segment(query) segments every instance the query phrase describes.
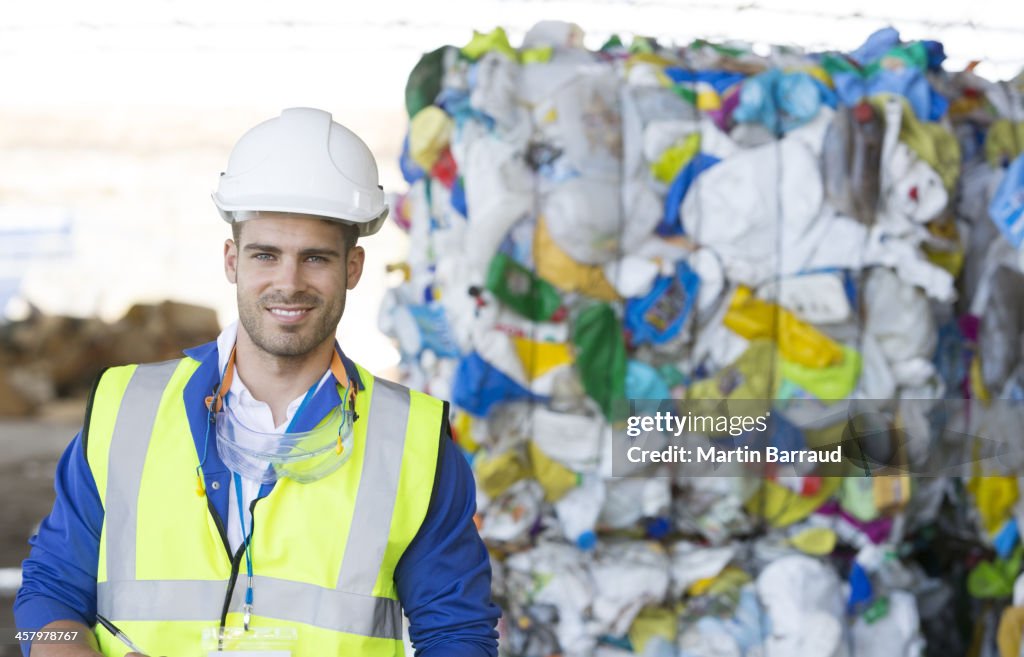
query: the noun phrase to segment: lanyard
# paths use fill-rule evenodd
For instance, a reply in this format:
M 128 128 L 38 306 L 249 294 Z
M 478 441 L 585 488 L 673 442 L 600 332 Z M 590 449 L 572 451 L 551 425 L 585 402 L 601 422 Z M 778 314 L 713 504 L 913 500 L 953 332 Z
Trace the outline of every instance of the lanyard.
M 248 534 L 245 528 L 245 510 L 242 491 L 242 477 L 236 472 L 232 473 L 235 488 L 239 519 L 245 552 L 247 575 L 247 585 L 243 610 L 243 629 L 248 632 L 253 607 L 254 595 L 253 583 L 254 573 L 252 555 L 252 521 Z M 307 404 L 313 396 L 318 387 L 319 381 L 311 385 L 285 432 L 290 432 Z
M 253 608 L 254 594 L 253 584 L 254 574 L 252 555 L 252 522 L 248 534 L 245 529 L 245 511 L 242 492 L 242 480 L 238 473 L 233 472 L 240 526 L 245 550 L 247 577 L 247 584 L 243 614 L 243 630 L 248 631 Z M 213 414 L 220 411 L 224 406 L 234 376 L 235 348 L 233 348 L 227 362 L 220 382 L 213 395 L 206 397 L 205 402 L 210 417 L 207 425 L 204 443 L 208 442 L 210 425 L 213 425 Z M 345 385 L 346 393 L 343 398 L 348 396 L 347 391 L 351 390 L 350 403 L 354 404 L 356 389 L 351 385 L 343 364 L 336 349 L 333 353 L 330 369 L 337 382 Z M 320 385 L 318 380 L 310 387 L 285 432 L 291 432 L 297 420 Z M 205 488 L 201 472 L 202 465 L 205 460 L 206 445 L 204 444 L 204 456 L 196 470 L 198 484 L 197 493 L 201 496 L 205 496 Z M 342 442 L 339 437 L 339 449 Z
M 245 552 L 247 572 L 247 585 L 243 610 L 243 630 L 248 631 L 252 612 L 254 595 L 253 588 L 253 569 L 252 561 L 251 530 L 252 526 L 250 522 L 250 531 L 246 534 L 244 518 L 244 507 L 241 487 L 242 483 L 239 473 L 233 473 L 239 517 L 242 533 Z

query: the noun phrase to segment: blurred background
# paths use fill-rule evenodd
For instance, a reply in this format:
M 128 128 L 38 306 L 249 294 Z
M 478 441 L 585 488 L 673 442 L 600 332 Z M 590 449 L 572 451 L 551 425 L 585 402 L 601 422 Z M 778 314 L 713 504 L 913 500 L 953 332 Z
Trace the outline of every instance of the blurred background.
M 315 2 L 98 1 L 82 3 L 67 1 L 16 4 L 0 15 L 0 498 L 0 627 L 14 626 L 10 610 L 29 536 L 52 502 L 53 466 L 80 423 L 89 382 L 99 369 L 113 363 L 168 358 L 182 347 L 213 339 L 221 327 L 235 318 L 233 289 L 222 276 L 222 249 L 229 232 L 209 199 L 232 145 L 245 130 L 291 106 L 319 106 L 361 136 L 376 154 L 384 188 L 398 204 L 411 187 L 398 164 L 409 127 L 405 82 L 423 54 L 446 44 L 465 45 L 479 32 L 501 26 L 515 45 L 538 20 L 570 21 L 581 27 L 582 47 L 595 52 L 615 34 L 627 45 L 638 36 L 681 46 L 697 40 L 741 44 L 751 56 L 768 57 L 778 45 L 811 51 L 852 51 L 877 29 L 894 26 L 905 43 L 927 38 L 944 44 L 946 71 L 971 70 L 990 81 L 1011 80 L 1024 67 L 1024 7 L 992 0 L 971 3 L 857 0 L 826 5 L 808 0 L 757 0 L 745 2 L 658 1 L 457 0 L 443 5 L 382 0 L 356 17 L 348 4 Z M 378 375 L 411 376 L 424 387 L 439 369 L 424 374 L 403 364 L 403 345 L 379 329 L 378 316 L 387 291 L 403 282 L 402 274 L 387 267 L 409 260 L 409 235 L 391 221 L 368 241 L 364 279 L 349 299 L 339 336 L 342 345 L 357 345 L 349 354 Z M 520 654 L 550 654 L 529 640 L 519 637 Z M 12 646 L 0 646 L 0 655 L 16 654 Z

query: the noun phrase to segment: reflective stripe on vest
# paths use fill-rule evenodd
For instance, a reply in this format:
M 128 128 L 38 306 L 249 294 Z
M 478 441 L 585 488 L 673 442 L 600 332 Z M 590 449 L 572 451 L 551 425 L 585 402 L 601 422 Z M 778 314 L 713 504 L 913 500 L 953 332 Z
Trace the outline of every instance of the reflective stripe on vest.
M 439 437 L 443 412 L 443 402 L 374 377 L 360 368 L 368 394 L 360 396 L 366 418 L 362 443 L 362 468 L 345 474 L 345 468 L 357 462 L 355 457 L 332 476 L 348 477 L 352 491 L 345 498 L 351 514 L 343 554 L 331 556 L 329 544 L 317 549 L 324 551 L 325 564 L 340 558 L 340 568 L 320 585 L 288 578 L 293 560 L 281 558 L 279 549 L 276 576 L 261 574 L 259 554 L 256 555 L 256 615 L 265 619 L 264 625 L 276 619 L 366 639 L 359 646 L 373 645 L 376 654 L 391 654 L 385 644 L 366 644 L 365 641 L 389 640 L 401 649 L 401 607 L 394 593 L 393 570 L 401 553 L 419 530 L 436 468 L 436 437 L 429 449 L 424 440 L 430 432 Z M 199 577 L 214 576 L 214 579 L 140 579 L 139 541 L 153 533 L 140 533 L 140 496 L 145 495 L 152 510 L 153 483 L 144 492 L 144 478 L 149 467 L 166 477 L 163 448 L 151 462 L 146 462 L 155 434 L 163 430 L 169 419 L 181 430 L 184 407 L 180 396 L 195 363 L 178 370 L 183 361 L 137 366 L 125 384 L 127 368 L 110 377 L 109 391 L 98 404 L 106 404 L 98 415 L 94 405 L 93 415 L 105 418 L 108 446 L 94 447 L 90 435 L 89 458 L 105 456 L 105 471 L 96 474 L 105 508 L 104 541 L 106 547 L 97 588 L 97 610 L 112 620 L 145 624 L 219 622 L 229 582 L 230 564 L 221 544 L 215 552 L 203 547 L 199 554 L 211 555 Z M 291 481 L 280 482 L 265 502 L 276 498 L 277 519 L 295 516 L 281 515 L 287 507 L 293 511 L 303 496 L 282 506 L 294 493 L 312 497 L 315 507 L 319 495 L 338 492 L 336 487 L 290 489 Z M 245 575 L 239 574 L 229 608 L 233 614 L 242 605 Z M 172 497 L 163 498 L 188 526 L 181 531 L 196 532 L 192 510 L 182 516 Z M 119 395 L 116 420 L 110 417 L 111 395 Z M 183 453 L 178 446 L 172 460 L 177 473 Z M 186 574 L 180 565 L 166 572 Z M 146 514 L 152 530 L 153 513 Z M 212 546 L 209 537 L 196 537 Z M 418 441 L 407 445 L 409 435 Z M 403 504 L 395 506 L 401 493 Z
M 345 555 L 337 585 L 338 589 L 371 595 L 383 559 L 396 500 L 410 404 L 408 389 L 388 381 L 375 378 L 371 403 L 365 459 L 352 524 L 345 550 Z M 380 479 L 365 476 L 369 473 L 384 473 Z
M 302 623 L 335 631 L 387 639 L 401 639 L 401 607 L 397 600 L 366 596 L 258 575 L 254 577 L 254 587 L 260 594 L 260 615 Z M 227 582 L 213 580 L 197 581 L 137 580 L 124 582 L 106 582 L 98 584 L 97 605 L 104 615 L 126 621 L 202 621 L 220 617 Z M 232 608 L 240 606 L 245 590 L 237 585 L 233 593 Z
M 175 360 L 161 363 L 140 365 L 136 367 L 122 398 L 112 436 L 109 455 L 106 514 L 107 543 L 127 546 L 131 548 L 118 553 L 107 552 L 107 579 L 115 581 L 135 579 L 136 567 L 137 501 L 147 452 L 162 394 L 180 361 Z

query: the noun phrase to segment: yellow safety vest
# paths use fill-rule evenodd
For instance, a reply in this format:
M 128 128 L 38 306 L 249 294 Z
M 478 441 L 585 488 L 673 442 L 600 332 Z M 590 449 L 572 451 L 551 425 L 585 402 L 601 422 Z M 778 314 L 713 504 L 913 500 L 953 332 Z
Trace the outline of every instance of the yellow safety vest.
M 359 420 L 354 425 L 353 455 L 339 470 L 309 485 L 283 479 L 254 507 L 253 538 L 255 604 L 251 627 L 295 627 L 298 638 L 293 657 L 403 655 L 401 612 L 394 581 L 395 566 L 423 523 L 433 488 L 444 409 L 443 401 L 375 377 L 358 367 L 364 389 L 355 402 Z M 161 363 L 108 369 L 95 389 L 88 425 L 87 457 L 104 509 L 97 578 L 97 609 L 151 656 L 188 657 L 202 655 L 202 629 L 218 627 L 225 612 L 225 626 L 239 626 L 247 575 L 231 557 L 206 497 L 196 493 L 195 469 L 199 462 L 186 415 L 183 390 L 200 363 L 190 358 Z M 102 654 L 122 656 L 128 649 L 103 629 L 96 633 Z

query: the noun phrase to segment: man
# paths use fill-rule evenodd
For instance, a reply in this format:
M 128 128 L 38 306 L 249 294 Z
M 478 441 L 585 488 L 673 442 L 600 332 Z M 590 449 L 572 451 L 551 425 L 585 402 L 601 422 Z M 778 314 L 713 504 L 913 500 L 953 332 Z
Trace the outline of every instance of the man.
M 175 657 L 217 650 L 282 648 L 294 655 L 403 655 L 401 611 L 409 617 L 409 633 L 418 656 L 495 656 L 497 608 L 491 602 L 488 554 L 474 527 L 475 498 L 471 472 L 449 438 L 447 403 L 374 377 L 343 355 L 334 338 L 347 296 L 361 276 L 365 251 L 355 241 L 377 231 L 388 214 L 374 159 L 366 145 L 324 111 L 292 108 L 248 131 L 235 147 L 213 200 L 234 234 L 224 247 L 225 274 L 237 288 L 239 322 L 226 328 L 216 342 L 188 350 L 183 359 L 157 364 L 111 368 L 99 378 L 88 405 L 85 424 L 57 465 L 55 506 L 33 539 L 15 606 L 18 628 L 78 631 L 77 641 L 67 644 L 33 643 L 32 657 L 125 654 L 130 648 L 96 620 L 107 621 L 146 654 Z

